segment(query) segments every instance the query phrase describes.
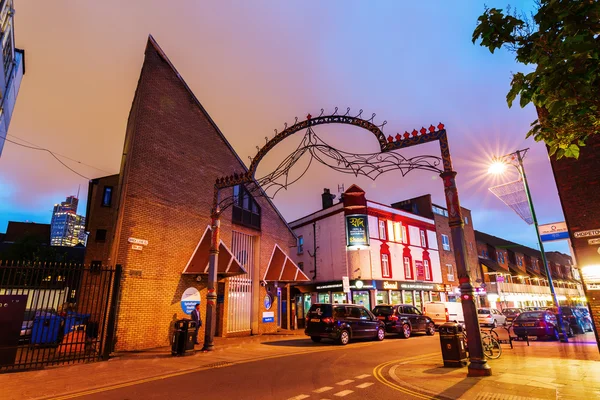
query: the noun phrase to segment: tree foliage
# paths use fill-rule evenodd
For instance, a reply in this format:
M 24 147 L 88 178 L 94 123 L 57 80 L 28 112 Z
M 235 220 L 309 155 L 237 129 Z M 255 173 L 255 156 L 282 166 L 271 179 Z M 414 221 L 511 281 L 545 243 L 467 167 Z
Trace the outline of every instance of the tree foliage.
M 533 67 L 531 72 L 519 72 L 512 75 L 511 87 L 506 99 L 510 108 L 518 95 L 521 108 L 533 102 L 538 114 L 538 119 L 532 123 L 527 137 L 531 136 L 537 141 L 544 141 L 549 147 L 550 156 L 556 154 L 557 158 L 565 157 L 578 158 L 580 147 L 584 146 L 587 138 L 600 132 L 600 0 L 538 0 L 536 11 L 529 17 L 512 12 L 509 7 L 505 13 L 502 9 L 488 8 L 478 19 L 478 24 L 473 34 L 473 43 L 480 41 L 480 45 L 489 49 L 491 53 L 504 46 L 516 54 L 516 61 Z

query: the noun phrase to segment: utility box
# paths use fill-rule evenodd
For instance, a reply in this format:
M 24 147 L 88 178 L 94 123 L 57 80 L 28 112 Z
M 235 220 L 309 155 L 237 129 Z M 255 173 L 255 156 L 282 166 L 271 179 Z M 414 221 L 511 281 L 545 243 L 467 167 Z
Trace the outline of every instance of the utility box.
M 463 329 L 462 325 L 455 323 L 449 322 L 439 326 L 439 333 L 442 355 L 445 367 L 459 368 L 467 365 L 466 345 L 465 343 Z
M 194 335 L 196 327 L 196 322 L 188 319 L 183 319 L 175 321 L 174 331 L 172 339 L 172 355 L 179 356 L 192 354 L 194 349 Z

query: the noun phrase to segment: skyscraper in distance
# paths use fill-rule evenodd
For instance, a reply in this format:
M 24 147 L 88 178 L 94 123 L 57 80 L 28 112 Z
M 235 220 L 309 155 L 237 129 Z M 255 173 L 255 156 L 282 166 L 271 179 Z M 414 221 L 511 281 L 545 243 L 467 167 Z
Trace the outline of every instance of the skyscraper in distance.
M 77 214 L 78 198 L 74 196 L 68 196 L 65 201 L 59 204 L 55 204 L 51 222 L 51 246 L 75 246 L 78 244 L 86 245 L 87 241 L 87 234 L 85 231 L 85 217 Z

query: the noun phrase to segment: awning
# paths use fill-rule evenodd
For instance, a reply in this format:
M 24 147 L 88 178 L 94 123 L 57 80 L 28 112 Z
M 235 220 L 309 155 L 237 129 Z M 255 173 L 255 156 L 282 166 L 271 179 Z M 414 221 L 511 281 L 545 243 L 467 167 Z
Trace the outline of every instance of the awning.
M 309 282 L 310 280 L 304 273 L 285 253 L 277 244 L 275 244 L 270 261 L 264 276 L 263 280 L 269 282 L 279 281 L 280 282 Z
M 489 269 L 494 272 L 504 273 L 508 273 L 509 271 L 493 260 L 479 257 L 479 262 L 485 266 Z
M 211 234 L 211 229 L 208 225 L 204 233 L 186 266 L 182 274 L 203 275 L 208 274 L 209 265 Z M 247 272 L 224 243 L 220 240 L 217 268 L 217 274 L 223 276 L 227 277 L 246 274 Z

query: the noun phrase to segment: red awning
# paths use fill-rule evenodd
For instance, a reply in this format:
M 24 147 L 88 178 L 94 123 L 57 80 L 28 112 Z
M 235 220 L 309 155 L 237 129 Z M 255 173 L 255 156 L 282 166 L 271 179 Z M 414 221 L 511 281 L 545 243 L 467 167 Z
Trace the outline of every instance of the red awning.
M 304 273 L 285 253 L 276 243 L 273 252 L 263 280 L 266 281 L 293 282 L 309 282 L 310 280 Z
M 195 249 L 182 274 L 186 274 L 201 275 L 208 274 L 211 236 L 211 228 L 208 226 Z M 228 277 L 248 273 L 234 256 L 224 243 L 220 240 L 217 268 L 217 274 Z

